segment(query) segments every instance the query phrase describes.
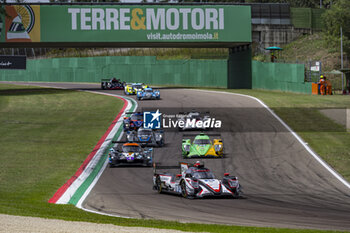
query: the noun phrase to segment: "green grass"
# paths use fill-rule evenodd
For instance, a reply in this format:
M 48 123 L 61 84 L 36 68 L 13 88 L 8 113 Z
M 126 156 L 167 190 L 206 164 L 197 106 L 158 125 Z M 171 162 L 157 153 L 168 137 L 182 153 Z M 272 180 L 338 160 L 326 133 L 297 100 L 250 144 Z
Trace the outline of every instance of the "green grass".
M 309 144 L 313 150 L 317 153 L 329 164 L 346 179 L 350 182 L 350 133 L 346 131 L 345 127 L 337 123 L 320 113 L 319 109 L 336 108 L 350 108 L 350 97 L 342 95 L 323 96 L 300 94 L 277 92 L 258 90 L 236 90 L 216 89 L 218 90 L 250 95 L 258 98 L 266 104 Z
M 121 100 L 115 98 L 74 91 L 7 85 L 0 85 L 0 133 L 1 137 L 0 144 L 1 152 L 0 175 L 0 207 L 2 213 L 17 214 L 26 214 L 40 215 L 41 211 L 50 212 L 51 206 L 46 203 L 60 186 L 72 176 L 88 155 L 114 119 L 123 104 Z M 43 208 L 46 204 L 47 209 Z
M 121 108 L 122 102 L 116 98 L 75 91 L 39 88 L 0 84 L 0 132 L 1 136 L 0 145 L 1 150 L 0 177 L 0 213 L 14 215 L 31 216 L 76 221 L 84 221 L 98 223 L 107 223 L 125 226 L 150 227 L 168 229 L 176 229 L 185 231 L 226 232 L 270 232 L 274 233 L 289 232 L 311 233 L 316 232 L 334 232 L 332 231 L 305 230 L 247 227 L 220 225 L 198 224 L 190 223 L 186 224 L 173 221 L 126 219 L 106 216 L 85 212 L 71 205 L 55 205 L 47 202 L 61 185 L 72 176 L 104 133 Z M 268 95 L 268 93 L 258 92 L 262 95 Z
M 340 69 L 340 46 L 335 48 L 331 47 L 327 43 L 323 32 L 316 32 L 311 35 L 304 35 L 295 40 L 287 45 L 283 46 L 283 51 L 279 53 L 279 58 L 289 63 L 301 62 L 305 62 L 306 65 L 310 61 L 322 61 L 322 71 L 327 72 L 331 71 L 335 69 Z M 267 62 L 269 57 L 267 57 Z

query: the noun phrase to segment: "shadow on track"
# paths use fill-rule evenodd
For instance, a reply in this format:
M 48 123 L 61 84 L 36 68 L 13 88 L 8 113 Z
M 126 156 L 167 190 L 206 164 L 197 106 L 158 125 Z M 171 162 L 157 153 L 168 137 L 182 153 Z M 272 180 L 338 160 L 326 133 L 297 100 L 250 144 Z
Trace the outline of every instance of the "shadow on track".
M 50 88 L 27 88 L 25 89 L 6 89 L 0 90 L 0 96 L 17 96 L 34 95 L 38 95 L 57 94 L 68 94 L 73 92 L 73 90 L 66 90 Z

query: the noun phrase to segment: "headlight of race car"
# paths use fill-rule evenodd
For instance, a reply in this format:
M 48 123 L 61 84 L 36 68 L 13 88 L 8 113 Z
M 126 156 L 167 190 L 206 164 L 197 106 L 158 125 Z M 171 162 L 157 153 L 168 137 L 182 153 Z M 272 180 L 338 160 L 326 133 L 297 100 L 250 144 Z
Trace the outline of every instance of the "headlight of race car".
M 119 157 L 119 159 L 125 159 L 125 156 L 122 154 L 120 154 Z
M 237 187 L 238 183 L 238 180 L 229 180 L 229 185 L 232 189 L 233 188 Z
M 192 146 L 189 145 L 184 145 L 184 150 L 188 152 L 190 151 L 190 147 Z
M 125 126 L 128 127 L 129 127 L 129 123 L 125 123 Z
M 143 156 L 139 154 L 139 155 L 136 156 L 137 159 L 142 159 Z
M 216 152 L 221 150 L 222 149 L 222 145 L 220 144 L 218 144 L 214 146 L 214 148 Z

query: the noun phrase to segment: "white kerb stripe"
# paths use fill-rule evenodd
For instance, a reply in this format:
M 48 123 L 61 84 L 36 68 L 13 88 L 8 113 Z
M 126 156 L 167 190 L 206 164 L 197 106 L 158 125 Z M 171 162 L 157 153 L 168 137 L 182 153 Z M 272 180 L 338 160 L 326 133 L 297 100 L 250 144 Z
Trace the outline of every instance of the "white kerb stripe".
M 103 153 L 108 146 L 110 142 L 113 138 L 119 128 L 120 126 L 121 128 L 122 121 L 118 121 L 106 138 L 106 139 L 87 166 L 81 174 L 69 187 L 56 203 L 59 204 L 67 204 L 71 198 L 82 184 L 87 179 L 94 169 L 103 154 Z M 128 105 L 123 114 L 121 118 L 125 115 L 125 112 L 128 112 L 132 106 L 131 102 L 127 99 Z M 121 96 L 97 92 L 87 91 L 93 93 L 106 95 L 111 96 L 119 97 Z

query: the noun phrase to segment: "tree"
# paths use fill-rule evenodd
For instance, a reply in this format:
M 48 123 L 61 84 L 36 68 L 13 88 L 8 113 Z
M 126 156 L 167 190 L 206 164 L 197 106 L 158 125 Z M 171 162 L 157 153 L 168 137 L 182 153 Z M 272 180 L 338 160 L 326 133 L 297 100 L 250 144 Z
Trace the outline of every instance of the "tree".
M 350 9 L 350 0 L 339 0 L 333 4 L 331 8 L 325 12 L 322 16 L 326 32 L 325 35 L 326 43 L 333 47 L 340 48 L 340 28 L 341 26 L 343 31 L 344 51 L 348 54 L 350 54 L 350 13 L 349 15 Z
M 246 2 L 259 3 L 289 3 L 291 7 L 309 7 L 314 8 L 319 7 L 320 3 L 320 0 L 246 0 Z
M 3 16 L 6 15 L 5 6 L 4 5 L 0 3 L 0 23 L 1 21 Z M 5 2 L 6 4 L 6 1 Z

